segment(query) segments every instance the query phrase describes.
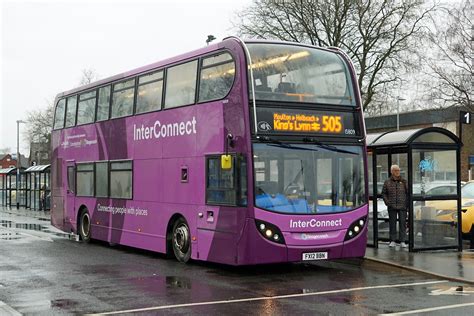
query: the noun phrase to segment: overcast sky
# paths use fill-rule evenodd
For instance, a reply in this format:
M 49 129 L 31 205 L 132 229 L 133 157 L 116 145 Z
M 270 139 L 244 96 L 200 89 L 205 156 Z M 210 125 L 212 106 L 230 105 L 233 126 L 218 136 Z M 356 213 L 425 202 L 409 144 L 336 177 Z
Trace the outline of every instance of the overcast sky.
M 83 69 L 93 69 L 102 78 L 116 74 L 204 46 L 207 35 L 212 34 L 219 40 L 233 34 L 231 20 L 235 20 L 235 12 L 250 4 L 252 0 L 136 0 L 63 0 L 2 0 L 0 4 L 1 61 L 0 66 L 1 75 L 0 94 L 0 149 L 9 147 L 12 152 L 16 152 L 16 120 L 26 119 L 26 111 L 45 107 L 58 93 L 78 86 Z M 21 135 L 20 140 L 20 152 L 27 155 L 28 146 Z

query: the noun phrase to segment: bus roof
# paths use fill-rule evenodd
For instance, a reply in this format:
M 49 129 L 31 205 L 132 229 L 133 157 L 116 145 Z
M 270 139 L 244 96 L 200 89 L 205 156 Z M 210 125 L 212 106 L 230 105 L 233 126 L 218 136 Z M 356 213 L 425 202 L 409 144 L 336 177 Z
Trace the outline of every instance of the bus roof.
M 153 63 L 125 72 L 99 80 L 86 85 L 80 86 L 70 90 L 59 93 L 56 96 L 56 100 L 62 97 L 84 91 L 116 81 L 140 74 L 151 70 L 160 68 L 189 59 L 226 47 L 226 43 L 231 41 L 240 42 L 242 41 L 249 44 L 256 43 L 278 44 L 295 45 L 311 48 L 316 48 L 313 46 L 308 44 L 274 40 L 250 39 L 242 40 L 236 37 L 231 36 L 224 39 L 221 42 L 207 46 L 179 55 L 160 61 Z M 321 47 L 317 47 L 319 49 L 334 52 L 342 52 L 338 47 L 329 47 L 325 48 Z
M 64 96 L 66 96 L 91 89 L 100 86 L 105 85 L 112 82 L 130 77 L 142 73 L 155 69 L 160 68 L 188 59 L 217 50 L 226 46 L 225 44 L 231 41 L 237 41 L 237 38 L 225 38 L 222 42 L 203 47 L 189 52 L 147 65 L 125 72 L 109 77 L 66 91 L 56 94 L 56 100 Z

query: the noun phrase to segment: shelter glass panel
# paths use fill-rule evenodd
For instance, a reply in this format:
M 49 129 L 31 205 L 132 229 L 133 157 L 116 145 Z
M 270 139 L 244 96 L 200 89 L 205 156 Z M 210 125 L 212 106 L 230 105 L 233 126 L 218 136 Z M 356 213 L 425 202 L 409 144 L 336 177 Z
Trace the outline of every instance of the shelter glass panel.
M 412 172 L 413 176 L 413 195 L 430 196 L 437 196 L 451 194 L 456 195 L 457 191 L 457 175 L 456 154 L 456 150 L 448 150 L 442 151 L 419 149 L 413 149 L 413 168 Z
M 369 208 L 368 227 L 368 238 L 367 243 L 372 245 L 374 243 L 374 239 L 373 220 L 373 200 L 369 200 Z
M 388 179 L 390 175 L 389 170 L 388 161 L 388 157 L 387 153 L 382 155 L 377 155 L 376 160 L 376 170 L 377 190 L 377 194 L 381 194 L 382 192 L 384 181 Z
M 428 248 L 458 246 L 458 223 L 457 200 L 433 200 L 431 201 L 416 201 L 413 203 L 414 225 L 414 248 Z

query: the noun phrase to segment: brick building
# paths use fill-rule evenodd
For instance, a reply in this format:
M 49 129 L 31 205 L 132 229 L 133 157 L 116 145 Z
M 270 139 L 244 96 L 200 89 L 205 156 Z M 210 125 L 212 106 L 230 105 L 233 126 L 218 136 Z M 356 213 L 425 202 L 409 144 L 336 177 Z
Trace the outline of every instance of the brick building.
M 399 124 L 400 130 L 407 129 L 413 129 L 429 127 L 438 127 L 445 128 L 461 138 L 463 145 L 461 151 L 461 180 L 466 181 L 474 179 L 474 124 L 462 124 L 462 132 L 460 129 L 460 114 L 461 108 L 454 108 L 416 111 L 412 112 L 400 113 L 399 118 Z M 365 118 L 366 129 L 368 134 L 373 133 L 378 133 L 388 131 L 392 131 L 397 129 L 397 114 L 378 116 Z
M 16 167 L 16 160 L 12 158 L 13 157 L 9 154 L 0 154 L 0 169 L 3 169 L 12 167 Z
M 16 162 L 16 157 L 10 154 L 1 154 L 0 152 L 0 169 L 14 167 L 16 168 L 17 160 Z M 28 159 L 20 153 L 21 160 L 20 161 L 20 166 L 24 168 L 28 167 Z

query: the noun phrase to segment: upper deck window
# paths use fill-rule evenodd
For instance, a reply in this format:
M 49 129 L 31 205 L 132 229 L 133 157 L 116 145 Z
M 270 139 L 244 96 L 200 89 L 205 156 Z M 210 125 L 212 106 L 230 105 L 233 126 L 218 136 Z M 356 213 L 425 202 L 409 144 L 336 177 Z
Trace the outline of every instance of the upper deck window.
M 95 114 L 96 94 L 96 90 L 79 95 L 79 99 L 78 106 L 77 123 L 78 125 L 92 123 L 94 120 Z
M 114 118 L 128 116 L 133 113 L 133 109 L 135 86 L 135 79 L 130 79 L 132 80 L 125 81 L 118 83 L 116 83 L 113 87 L 112 106 L 112 110 L 111 117 Z
M 221 99 L 227 95 L 231 88 L 234 80 L 235 72 L 235 64 L 230 53 L 221 53 L 221 54 L 204 59 L 203 61 L 200 80 L 199 95 L 199 102 Z
M 162 95 L 163 87 L 163 71 L 159 71 L 151 74 L 149 74 L 139 77 L 137 96 L 136 111 L 137 114 L 147 112 L 153 111 L 157 110 L 161 108 Z
M 193 104 L 195 100 L 196 82 L 197 76 L 197 60 L 171 67 L 167 70 L 166 88 L 165 97 L 165 108 L 171 108 L 186 105 Z
M 77 100 L 77 96 L 73 96 L 68 98 L 67 99 L 67 106 L 66 115 L 65 128 L 70 127 L 75 125 L 76 123 L 76 118 Z
M 269 100 L 329 104 L 354 106 L 355 102 L 350 75 L 346 64 L 340 56 L 336 53 L 319 49 L 281 44 L 256 44 L 248 44 L 252 62 L 256 100 Z
M 57 104 L 55 114 L 54 125 L 54 129 L 59 129 L 64 127 L 65 106 L 65 99 L 61 99 Z
M 99 92 L 97 111 L 97 116 L 96 120 L 99 121 L 107 120 L 109 118 L 110 96 L 111 87 L 110 86 L 100 87 Z

